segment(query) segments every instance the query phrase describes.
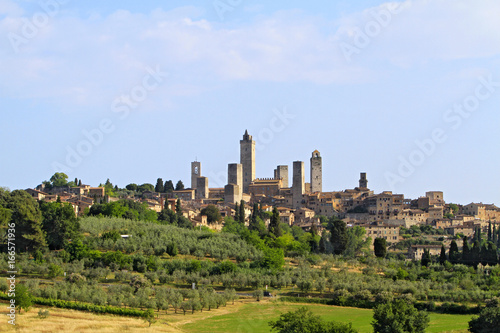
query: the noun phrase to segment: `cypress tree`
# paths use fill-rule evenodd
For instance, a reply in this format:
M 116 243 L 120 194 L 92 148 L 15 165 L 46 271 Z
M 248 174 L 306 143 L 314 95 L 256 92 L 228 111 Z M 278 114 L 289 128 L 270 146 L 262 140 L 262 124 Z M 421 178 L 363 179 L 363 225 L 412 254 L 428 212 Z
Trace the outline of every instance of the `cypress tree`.
M 176 211 L 176 214 L 180 216 L 182 215 L 182 212 L 181 203 L 180 199 L 177 199 L 175 207 Z
M 240 223 L 244 224 L 245 220 L 245 203 L 242 199 L 240 202 L 239 210 L 240 209 L 239 215 Z
M 441 248 L 440 258 L 439 258 L 441 266 L 442 264 L 443 266 L 446 261 L 447 259 L 446 253 L 446 250 L 443 244 Z
M 338 255 L 343 253 L 346 248 L 348 239 L 347 234 L 347 227 L 345 222 L 338 219 L 334 218 L 330 222 L 331 241 L 334 251 L 334 253 Z
M 238 222 L 239 222 L 240 218 L 239 217 L 239 205 L 237 201 L 235 204 L 235 213 L 234 220 Z
M 494 244 L 498 243 L 497 242 L 497 235 L 496 224 L 493 225 L 492 236 L 492 240 L 491 240 L 493 243 Z
M 157 181 L 155 188 L 155 192 L 160 193 L 164 193 L 164 184 L 162 178 L 158 178 Z
M 424 252 L 421 259 L 421 265 L 427 267 L 431 260 L 429 250 L 424 249 Z
M 453 240 L 450 245 L 449 256 L 449 261 L 453 264 L 454 264 L 458 263 L 459 259 L 459 252 L 457 243 Z
M 492 241 L 492 227 L 491 220 L 490 220 L 488 225 L 488 229 L 487 240 L 488 242 Z
M 467 236 L 464 236 L 463 238 L 463 242 L 462 259 L 462 263 L 465 264 L 471 264 L 470 252 L 470 248 L 468 243 Z
M 274 206 L 271 219 L 269 225 L 269 232 L 275 236 L 276 238 L 281 236 L 282 234 L 282 230 L 281 230 L 279 213 L 276 208 Z
M 252 212 L 249 224 L 249 230 L 258 230 L 257 221 L 258 208 L 258 204 L 256 203 L 254 203 Z

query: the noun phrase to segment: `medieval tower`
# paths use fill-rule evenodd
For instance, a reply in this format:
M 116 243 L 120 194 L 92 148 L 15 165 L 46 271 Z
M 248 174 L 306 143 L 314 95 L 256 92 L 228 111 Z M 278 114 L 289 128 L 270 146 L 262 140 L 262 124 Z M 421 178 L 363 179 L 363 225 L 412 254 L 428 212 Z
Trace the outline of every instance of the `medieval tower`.
M 233 184 L 238 186 L 237 193 L 236 193 L 240 199 L 240 201 L 242 197 L 243 185 L 243 168 L 242 164 L 241 164 L 231 163 L 233 164 L 228 164 L 228 184 Z
M 304 166 L 304 162 L 300 161 L 293 161 L 293 179 L 292 190 L 293 208 L 296 209 L 301 208 L 302 204 L 302 196 L 305 192 L 305 183 Z
M 359 187 L 362 188 L 367 188 L 367 184 L 368 182 L 367 178 L 366 173 L 360 173 Z
M 312 156 L 310 160 L 310 180 L 311 192 L 322 192 L 322 159 L 318 150 L 315 150 L 312 154 Z
M 274 178 L 277 179 L 282 179 L 282 188 L 287 188 L 289 187 L 288 174 L 288 165 L 279 165 L 274 171 Z
M 201 162 L 195 161 L 196 162 L 191 162 L 191 187 L 192 189 L 196 189 L 197 187 L 197 178 L 201 176 Z
M 248 131 L 246 130 L 242 140 L 240 140 L 240 163 L 242 164 L 243 178 L 243 192 L 248 194 L 248 189 L 249 185 L 255 178 L 255 141 L 252 140 L 252 136 L 248 134 Z

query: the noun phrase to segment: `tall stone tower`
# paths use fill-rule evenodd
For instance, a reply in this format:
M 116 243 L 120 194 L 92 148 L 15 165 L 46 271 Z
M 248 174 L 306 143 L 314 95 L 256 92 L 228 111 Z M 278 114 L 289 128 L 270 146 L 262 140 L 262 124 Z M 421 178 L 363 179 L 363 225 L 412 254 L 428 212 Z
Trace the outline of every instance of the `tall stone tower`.
M 367 184 L 368 182 L 367 178 L 366 173 L 360 173 L 359 187 L 362 188 L 367 188 Z
M 301 208 L 302 204 L 302 196 L 305 191 L 305 179 L 304 166 L 304 162 L 300 161 L 293 161 L 293 179 L 292 190 L 293 208 L 296 209 Z
M 322 192 L 322 159 L 318 150 L 315 150 L 312 154 L 312 156 L 310 160 L 310 180 L 311 192 Z
M 233 164 L 228 164 L 228 184 L 233 184 L 238 186 L 238 193 L 237 193 L 240 198 L 242 197 L 243 187 L 243 168 L 242 164 L 232 163 Z
M 209 196 L 208 177 L 198 177 L 197 180 L 197 186 L 195 194 L 197 200 L 198 199 L 207 199 Z
M 243 178 L 243 192 L 248 193 L 248 187 L 251 182 L 255 179 L 255 141 L 252 140 L 252 136 L 248 134 L 248 131 L 246 130 L 242 140 L 240 140 L 240 163 L 242 164 Z
M 289 187 L 288 182 L 289 184 L 288 178 L 289 174 L 288 173 L 288 165 L 279 165 L 274 171 L 274 178 L 277 179 L 282 179 L 282 188 L 287 188 Z
M 192 189 L 196 189 L 197 187 L 197 178 L 201 176 L 201 162 L 195 161 L 196 162 L 191 162 L 191 187 Z

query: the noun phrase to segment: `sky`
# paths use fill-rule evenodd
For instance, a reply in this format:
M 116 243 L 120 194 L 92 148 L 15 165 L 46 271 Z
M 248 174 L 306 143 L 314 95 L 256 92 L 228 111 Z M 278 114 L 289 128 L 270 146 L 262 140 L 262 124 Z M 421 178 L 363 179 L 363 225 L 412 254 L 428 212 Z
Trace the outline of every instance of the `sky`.
M 121 188 L 130 183 L 156 183 L 157 178 L 190 184 L 190 162 L 201 161 L 201 174 L 209 178 L 209 187 L 224 187 L 227 177 L 227 163 L 239 163 L 239 143 L 246 129 L 256 142 L 256 177 L 270 178 L 276 165 L 289 165 L 291 179 L 292 161 L 304 161 L 308 182 L 311 153 L 319 149 L 323 164 L 323 191 L 333 191 L 357 187 L 360 172 L 367 172 L 368 186 L 376 193 L 389 190 L 415 199 L 429 191 L 444 191 L 445 201 L 466 204 L 476 202 L 500 204 L 500 157 L 498 153 L 500 114 L 500 2 L 494 0 L 470 1 L 461 0 L 361 1 L 256 1 L 245 0 L 149 1 L 0 0 L 0 186 L 16 189 L 33 188 L 59 171 L 94 187 L 108 179 Z

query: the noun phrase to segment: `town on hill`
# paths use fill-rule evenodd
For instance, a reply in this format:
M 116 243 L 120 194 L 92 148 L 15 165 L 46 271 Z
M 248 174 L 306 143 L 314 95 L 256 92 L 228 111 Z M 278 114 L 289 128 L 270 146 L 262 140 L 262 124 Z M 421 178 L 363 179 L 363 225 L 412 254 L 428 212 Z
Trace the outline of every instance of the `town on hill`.
M 243 220 L 247 227 L 251 221 L 253 207 L 256 203 L 261 211 L 268 212 L 277 211 L 281 223 L 299 227 L 307 232 L 314 228 L 319 235 L 324 231 L 326 219 L 334 217 L 343 220 L 348 227 L 359 226 L 365 229 L 365 237 L 371 239 L 372 250 L 375 238 L 384 238 L 389 246 L 405 241 L 408 231 L 422 226 L 437 233 L 451 236 L 441 241 L 448 248 L 452 238 L 472 237 L 479 230 L 485 234 L 499 231 L 497 224 L 500 220 L 500 209 L 493 204 L 471 203 L 465 205 L 445 202 L 443 191 L 427 191 L 424 196 L 413 199 L 387 191 L 376 193 L 369 189 L 367 174 L 361 171 L 358 186 L 340 191 L 323 191 L 322 158 L 318 150 L 313 151 L 310 160 L 310 182 L 305 181 L 305 162 L 293 161 L 291 179 L 288 165 L 278 165 L 270 178 L 256 178 L 256 157 L 255 142 L 246 129 L 240 143 L 240 163 L 227 164 L 227 185 L 223 188 L 209 188 L 209 178 L 203 175 L 201 161 L 191 162 L 190 188 L 186 188 L 181 180 L 175 186 L 171 180 L 164 181 L 159 177 L 155 187 L 151 184 L 129 184 L 122 190 L 108 181 L 97 187 L 83 184 L 78 178 L 73 182 L 67 182 L 67 176 L 57 172 L 52 178 L 33 189 L 25 190 L 35 199 L 49 202 L 58 200 L 72 204 L 77 216 L 88 214 L 94 204 L 109 203 L 125 199 L 145 204 L 150 209 L 158 213 L 166 209 L 175 212 L 178 200 L 182 210 L 182 215 L 195 227 L 203 227 L 220 231 L 223 226 L 222 219 L 228 216 Z M 426 250 L 432 255 L 439 255 L 442 243 L 436 244 L 409 244 L 407 256 L 419 261 Z M 208 206 L 216 208 L 221 218 L 216 220 L 205 214 Z M 264 219 L 265 227 L 269 227 L 270 219 Z

